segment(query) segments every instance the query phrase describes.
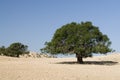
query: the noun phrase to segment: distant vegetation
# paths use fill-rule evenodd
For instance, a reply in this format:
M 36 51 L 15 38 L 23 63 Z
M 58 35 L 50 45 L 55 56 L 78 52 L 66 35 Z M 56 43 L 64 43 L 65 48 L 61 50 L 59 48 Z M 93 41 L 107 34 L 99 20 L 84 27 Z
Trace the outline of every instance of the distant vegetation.
M 29 52 L 27 50 L 28 46 L 18 42 L 16 43 L 12 43 L 9 47 L 5 48 L 5 46 L 0 47 L 0 55 L 2 55 L 14 57 L 18 57 L 23 54 L 28 54 Z
M 90 57 L 92 57 L 92 53 L 96 53 L 107 54 L 105 53 L 110 52 L 113 50 L 111 49 L 110 48 L 111 42 L 109 40 L 108 36 L 104 34 L 101 32 L 100 32 L 99 28 L 95 26 L 90 22 L 83 22 L 79 23 L 73 22 L 72 23 L 64 25 L 60 28 L 56 30 L 56 31 L 51 41 L 45 43 L 46 47 L 40 50 L 43 52 L 45 52 L 53 54 L 76 54 L 77 59 L 78 63 L 83 63 L 83 58 Z

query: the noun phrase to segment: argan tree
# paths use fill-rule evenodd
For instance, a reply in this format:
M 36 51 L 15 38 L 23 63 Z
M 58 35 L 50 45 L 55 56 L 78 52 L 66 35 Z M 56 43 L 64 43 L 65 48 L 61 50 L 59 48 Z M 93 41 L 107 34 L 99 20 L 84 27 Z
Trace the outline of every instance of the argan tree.
M 3 47 L 0 47 L 0 55 L 5 55 L 6 54 L 6 50 L 5 46 L 1 46 Z
M 108 38 L 107 35 L 106 35 L 101 32 L 100 32 L 99 28 L 95 26 L 90 22 L 85 22 L 77 23 L 73 22 L 69 24 L 67 24 L 62 26 L 61 28 L 57 29 L 51 41 L 50 42 L 46 42 L 46 47 L 42 49 L 41 48 L 42 52 L 45 52 L 53 54 L 76 54 L 78 64 L 79 63 L 83 63 L 83 58 L 90 57 L 92 57 L 93 52 L 94 53 L 98 54 L 96 53 L 106 54 L 107 52 L 111 52 L 111 51 L 110 47 L 111 43 Z
M 27 51 L 28 46 L 18 42 L 15 43 L 13 43 L 6 49 L 7 55 L 7 56 L 18 57 L 19 57 L 19 55 L 30 53 Z

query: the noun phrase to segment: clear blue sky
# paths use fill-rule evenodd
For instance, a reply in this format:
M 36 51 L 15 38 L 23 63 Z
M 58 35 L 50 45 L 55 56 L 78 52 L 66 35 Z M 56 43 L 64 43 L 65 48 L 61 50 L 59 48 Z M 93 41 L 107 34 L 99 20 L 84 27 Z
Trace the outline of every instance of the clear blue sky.
M 47 41 L 50 41 L 55 31 L 63 25 L 75 21 L 73 22 L 89 21 L 93 22 L 94 25 L 99 27 L 101 31 L 105 34 L 107 34 L 110 39 L 112 42 L 112 43 L 111 47 L 117 51 L 118 53 L 120 50 L 120 36 L 119 38 L 120 32 L 120 0 L 0 0 L 0 46 L 4 45 L 4 46 L 8 47 L 11 43 L 16 42 L 20 42 L 29 46 L 29 50 L 32 51 L 37 51 L 37 52 L 42 48 L 44 47 L 44 43 Z

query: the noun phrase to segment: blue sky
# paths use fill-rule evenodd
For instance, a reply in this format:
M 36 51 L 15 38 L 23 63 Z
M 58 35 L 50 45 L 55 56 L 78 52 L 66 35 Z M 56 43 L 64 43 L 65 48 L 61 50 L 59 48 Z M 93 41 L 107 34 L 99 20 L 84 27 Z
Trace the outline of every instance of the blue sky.
M 119 38 L 120 32 L 120 0 L 0 0 L 0 46 L 4 45 L 4 46 L 8 47 L 11 43 L 16 42 L 20 42 L 29 46 L 29 50 L 31 51 L 35 51 L 39 52 L 41 47 L 42 48 L 43 48 L 46 41 L 50 41 L 55 31 L 63 25 L 68 24 L 66 23 L 76 22 L 78 23 L 82 21 L 91 21 L 94 25 L 99 27 L 99 28 L 103 33 L 108 35 L 108 36 L 112 42 L 112 43 L 111 47 L 117 51 L 118 53 L 120 50 L 120 43 L 119 45 L 120 36 Z

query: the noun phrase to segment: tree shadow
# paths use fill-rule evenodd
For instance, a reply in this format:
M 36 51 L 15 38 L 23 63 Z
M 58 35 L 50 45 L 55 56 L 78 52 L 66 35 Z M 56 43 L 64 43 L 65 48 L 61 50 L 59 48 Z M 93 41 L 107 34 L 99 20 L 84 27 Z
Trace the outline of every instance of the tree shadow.
M 83 61 L 85 62 L 80 65 L 105 65 L 110 66 L 118 64 L 118 62 L 112 61 Z M 74 61 L 68 62 L 69 61 L 65 62 L 59 62 L 56 64 L 81 64 L 79 63 Z

